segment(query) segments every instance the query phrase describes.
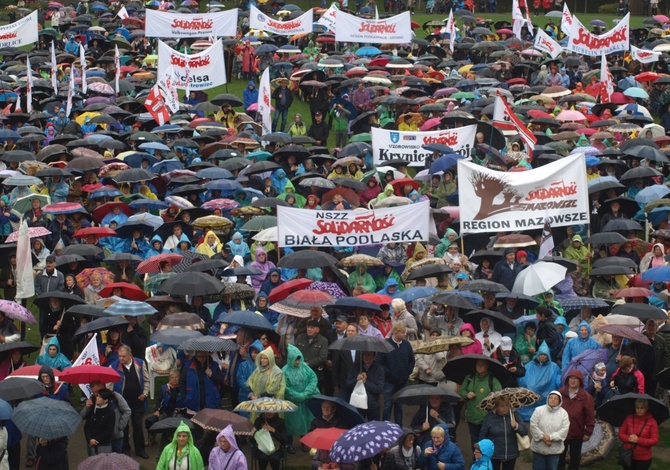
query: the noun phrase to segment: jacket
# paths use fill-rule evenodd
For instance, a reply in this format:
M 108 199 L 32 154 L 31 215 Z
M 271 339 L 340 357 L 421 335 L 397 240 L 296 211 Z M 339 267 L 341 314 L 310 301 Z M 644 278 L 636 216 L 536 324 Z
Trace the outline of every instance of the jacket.
M 490 439 L 494 445 L 493 459 L 498 460 L 506 461 L 517 458 L 520 455 L 517 444 L 516 435 L 525 436 L 529 433 L 526 426 L 519 413 L 515 411 L 514 418 L 518 426 L 516 430 L 512 429 L 511 424 L 511 419 L 509 414 L 502 416 L 494 412 L 488 413 L 483 422 L 479 437 L 483 439 Z
M 585 321 L 581 321 L 578 326 L 578 336 L 567 343 L 565 346 L 562 357 L 562 366 L 564 370 L 567 368 L 571 360 L 587 350 L 594 349 L 600 349 L 601 347 L 599 343 L 595 339 L 591 337 L 591 330 L 590 325 Z M 584 340 L 579 332 L 582 327 L 586 327 L 588 331 L 588 335 Z
M 419 468 L 418 463 L 419 456 L 421 452 L 421 446 L 413 445 L 409 462 L 406 461 L 406 458 L 403 453 L 403 444 L 405 439 L 413 433 L 409 430 L 404 429 L 402 435 L 398 441 L 398 445 L 394 446 L 382 456 L 380 468 L 387 470 L 406 470 L 411 469 L 413 470 Z
M 526 374 L 526 370 L 521 360 L 519 355 L 515 349 L 512 349 L 508 358 L 505 358 L 502 353 L 501 347 L 499 347 L 492 353 L 491 357 L 499 361 L 508 368 L 508 372 L 505 376 L 505 379 L 501 382 L 502 388 L 513 387 L 518 387 L 518 378 L 522 377 Z M 509 372 L 509 367 L 516 367 L 517 371 L 513 373 Z
M 192 434 L 188 426 L 181 422 L 174 433 L 172 442 L 164 448 L 157 463 L 156 470 L 170 470 L 174 468 L 182 468 L 182 462 L 184 458 L 188 459 L 187 469 L 192 470 L 204 470 L 205 468 L 203 460 L 199 450 L 195 445 Z M 188 441 L 181 453 L 177 453 L 178 447 L 177 441 L 179 433 L 187 433 L 189 437 Z
M 659 440 L 658 424 L 654 418 L 650 413 L 646 413 L 643 417 L 639 417 L 635 414 L 631 414 L 626 417 L 619 431 L 618 435 L 619 439 L 623 442 L 623 446 L 627 448 L 633 448 L 633 460 L 642 461 L 652 459 L 652 447 L 658 444 Z M 628 441 L 631 434 L 638 434 L 638 442 L 634 445 Z
M 141 359 L 132 357 L 132 358 L 136 374 L 138 375 L 140 387 L 143 390 L 143 394 L 148 397 L 149 393 L 149 379 L 147 367 Z M 123 363 L 122 365 L 118 359 L 109 364 L 109 367 L 117 371 L 121 377 L 121 380 L 113 384 L 112 389 L 115 392 L 124 395 L 124 391 L 125 383 L 123 369 Z M 148 402 L 145 399 L 145 404 Z
M 319 378 L 322 378 L 325 369 L 325 365 L 328 355 L 328 342 L 326 338 L 320 334 L 316 335 L 311 343 L 310 342 L 307 333 L 296 336 L 295 344 L 302 354 L 305 362 L 308 366 L 312 368 Z
M 561 407 L 562 403 L 556 407 L 552 407 L 545 405 L 536 408 L 530 421 L 531 450 L 542 455 L 554 455 L 562 453 L 564 449 L 564 441 L 568 435 L 570 424 L 570 420 L 567 411 Z M 549 435 L 551 440 L 551 445 L 547 446 L 542 439 L 545 434 Z M 553 391 L 549 394 L 556 394 L 562 399 L 562 395 L 557 391 Z
M 495 265 L 491 279 L 491 281 L 502 284 L 511 291 L 516 277 L 522 270 L 521 264 L 515 261 L 511 269 L 507 262 L 504 258 Z
M 277 111 L 282 111 L 287 110 L 291 107 L 293 99 L 292 92 L 288 88 L 278 87 L 272 94 L 272 98 L 275 99 L 275 107 Z M 284 93 L 284 104 L 282 104 L 282 98 L 279 97 Z
M 533 390 L 542 397 L 540 400 L 533 405 L 522 407 L 518 411 L 523 420 L 527 422 L 536 408 L 545 404 L 549 392 L 557 388 L 561 385 L 560 378 L 560 369 L 556 363 L 552 362 L 551 357 L 551 353 L 546 343 L 542 343 L 536 352 L 532 360 L 525 365 L 526 371 L 526 375 L 518 380 L 519 386 Z M 539 358 L 540 355 L 547 355 L 548 359 L 545 363 L 540 363 Z
M 211 450 L 209 457 L 209 470 L 247 470 L 248 466 L 246 458 L 244 454 L 238 447 L 233 430 L 232 425 L 229 425 L 217 435 L 215 443 L 219 443 L 221 437 L 225 437 L 230 444 L 229 452 L 225 452 L 217 445 Z
M 385 340 L 392 346 L 393 351 L 389 353 L 378 353 L 375 360 L 384 370 L 385 378 L 385 382 L 395 385 L 406 385 L 415 365 L 415 357 L 411 346 L 409 342 L 405 340 L 401 341 L 399 345 L 391 338 Z
M 308 131 L 307 135 L 313 138 L 322 144 L 326 143 L 327 141 L 330 130 L 330 126 L 326 122 L 322 120 L 319 124 L 317 121 L 313 122 Z
M 46 292 L 59 291 L 64 291 L 64 275 L 56 269 L 52 275 L 47 275 L 46 270 L 43 271 L 38 274 L 35 279 L 35 295 L 38 296 Z
M 259 93 L 255 85 L 254 81 L 249 81 L 247 86 L 244 90 L 243 95 L 243 101 L 245 112 L 252 104 L 257 103 Z M 254 87 L 251 90 L 250 87 Z
M 492 441 L 488 439 L 482 439 L 477 443 L 481 452 L 481 457 L 473 462 L 472 467 L 471 465 L 470 470 L 493 470 L 493 466 L 491 460 L 494 453 L 494 445 Z
M 428 441 L 422 448 L 419 458 L 419 467 L 426 470 L 438 470 L 438 462 L 446 464 L 445 470 L 464 470 L 465 466 L 465 462 L 461 451 L 457 445 L 450 441 L 449 435 L 447 427 L 443 425 L 438 425 L 445 430 L 445 439 L 443 444 L 432 454 L 428 456 L 425 455 L 425 450 L 433 445 L 432 440 Z
M 565 378 L 564 387 L 558 389 L 562 396 L 562 406 L 568 413 L 570 421 L 570 425 L 567 439 L 580 439 L 591 436 L 593 432 L 595 424 L 595 406 L 592 396 L 583 389 L 584 379 L 582 372 L 573 369 Z M 571 399 L 568 385 L 568 381 L 570 377 L 577 377 L 580 381 L 580 385 L 578 391 L 575 396 Z
M 87 414 L 85 418 L 84 433 L 87 443 L 92 439 L 98 440 L 99 446 L 107 446 L 111 445 L 115 428 L 116 417 L 112 401 L 110 400 L 105 407 L 101 408 L 94 405 L 87 409 Z
M 191 360 L 186 362 L 183 367 L 180 378 L 180 387 L 183 400 L 186 407 L 191 410 L 196 411 L 206 408 L 219 408 L 221 399 L 219 389 L 219 385 L 223 383 L 223 377 L 220 372 L 218 364 L 212 361 L 208 358 L 208 363 L 206 367 L 201 367 L 197 360 Z M 205 370 L 207 367 L 211 369 L 212 373 L 211 377 L 206 377 Z M 202 394 L 200 378 L 204 387 L 204 404 L 201 400 Z
M 364 384 L 368 398 L 368 409 L 379 407 L 379 396 L 383 393 L 384 385 L 384 369 L 378 363 L 374 362 L 367 369 L 363 363 L 358 352 L 354 362 L 354 367 L 350 368 L 345 384 L 346 390 L 351 394 L 357 382 L 357 376 L 362 372 L 367 372 L 367 378 Z
M 459 391 L 459 395 L 466 401 L 465 406 L 465 418 L 466 422 L 474 424 L 482 424 L 487 412 L 479 408 L 479 403 L 492 392 L 502 389 L 500 382 L 488 372 L 482 377 L 475 372 L 466 376 Z M 468 399 L 467 396 L 469 392 L 474 392 L 476 396 L 472 399 Z

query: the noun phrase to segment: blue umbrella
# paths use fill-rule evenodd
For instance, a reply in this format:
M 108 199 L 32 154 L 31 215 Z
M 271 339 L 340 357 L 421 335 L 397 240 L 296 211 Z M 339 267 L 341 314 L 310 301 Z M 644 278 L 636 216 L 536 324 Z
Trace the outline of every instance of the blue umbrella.
M 439 153 L 444 155 L 453 153 L 454 151 L 452 148 L 446 145 L 437 143 L 433 143 L 431 144 L 423 145 L 422 148 L 429 151 L 438 151 Z
M 52 440 L 71 435 L 75 433 L 81 421 L 79 413 L 71 406 L 69 402 L 55 400 L 45 397 L 38 398 L 20 403 L 12 416 L 12 420 L 19 429 L 23 433 L 43 439 Z
M 583 306 L 594 308 L 604 308 L 609 307 L 609 304 L 603 300 L 595 298 L 583 297 L 579 297 L 575 298 L 569 299 L 559 301 L 560 306 L 566 311 L 579 309 Z
M 262 45 L 255 49 L 257 54 L 268 53 L 272 53 L 276 51 L 277 51 L 278 47 L 274 45 L 270 44 L 262 44 Z
M 123 160 L 127 165 L 133 168 L 141 168 L 142 161 L 146 159 L 150 167 L 158 163 L 158 159 L 151 154 L 144 152 L 138 152 L 127 155 Z M 148 169 L 155 173 L 159 173 L 150 168 Z
M 160 200 L 146 199 L 137 199 L 133 201 L 128 205 L 133 209 L 138 210 L 145 206 L 146 206 L 148 210 L 160 210 L 168 208 L 169 204 L 165 202 Z
M 105 134 L 93 134 L 88 136 L 83 140 L 85 140 L 92 143 L 97 144 L 105 140 L 114 140 L 113 137 Z
M 180 126 L 173 124 L 164 124 L 166 125 L 158 126 L 156 127 L 151 130 L 151 133 L 161 133 L 159 132 L 168 133 L 178 133 L 183 130 Z
M 183 168 L 183 164 L 180 160 L 173 159 L 161 161 L 155 164 L 150 167 L 150 171 L 159 174 L 164 173 L 168 173 L 174 170 Z
M 397 424 L 386 421 L 372 421 L 356 426 L 342 435 L 332 446 L 330 452 L 330 457 L 333 462 L 346 463 L 355 463 L 374 456 L 378 454 L 384 450 L 396 445 L 398 440 L 403 433 L 402 428 Z
M 119 189 L 113 188 L 102 187 L 90 193 L 88 199 L 104 198 L 105 197 L 111 198 L 121 196 L 123 195 Z
M 347 429 L 352 428 L 365 422 L 363 417 L 360 414 L 357 409 L 346 401 L 340 398 L 317 394 L 308 400 L 307 406 L 314 416 L 321 416 L 321 404 L 325 401 L 333 402 L 336 406 L 336 410 L 335 413 L 343 423 Z
M 149 304 L 144 302 L 123 299 L 116 302 L 106 309 L 103 312 L 109 315 L 120 316 L 140 316 L 145 315 L 147 316 L 152 315 L 158 311 Z
M 273 155 L 270 153 L 265 151 L 259 150 L 257 150 L 248 154 L 247 154 L 246 158 L 250 160 L 267 160 Z
M 260 191 L 252 188 L 241 188 L 241 190 L 245 192 L 249 198 L 257 197 L 258 198 L 263 198 L 267 197 Z
M 16 140 L 16 139 L 20 138 L 20 135 L 16 132 L 10 129 L 0 129 L 0 139 L 7 139 L 11 138 Z
M 446 171 L 453 167 L 457 165 L 458 160 L 463 159 L 464 156 L 456 153 L 452 153 L 440 157 L 436 161 L 431 164 L 430 171 L 431 175 L 440 171 Z
M 645 188 L 637 193 L 635 197 L 635 201 L 639 203 L 649 203 L 655 200 L 663 198 L 670 193 L 670 188 L 665 185 L 656 184 Z
M 667 282 L 670 277 L 670 266 L 660 266 L 649 269 L 641 274 L 641 279 L 644 281 L 649 281 L 654 282 L 663 283 Z
M 198 178 L 215 180 L 222 179 L 233 178 L 233 174 L 228 170 L 218 167 L 211 167 L 197 171 L 196 175 Z
M 218 179 L 204 184 L 204 187 L 210 190 L 231 191 L 243 189 L 249 189 L 242 187 L 241 183 L 235 180 Z
M 453 295 L 457 295 L 462 297 L 477 305 L 481 305 L 484 301 L 483 297 L 479 294 L 475 292 L 463 290 L 448 291 L 453 293 Z
M 435 294 L 440 291 L 434 287 L 428 286 L 423 287 L 412 287 L 396 295 L 396 298 L 402 299 L 406 302 L 411 302 L 415 300 L 425 298 Z
M 232 311 L 234 312 L 222 313 L 216 321 L 218 323 L 225 323 L 253 329 L 258 329 L 272 331 L 274 330 L 272 324 L 261 314 L 250 311 Z
M 561 383 L 565 383 L 565 380 L 570 372 L 576 370 L 580 371 L 585 379 L 584 388 L 588 388 L 590 378 L 594 365 L 600 362 L 606 363 L 608 360 L 608 355 L 606 350 L 602 349 L 596 349 L 594 350 L 587 350 L 572 359 L 566 368 L 565 365 L 561 377 Z
M 381 54 L 381 50 L 375 47 L 371 46 L 366 46 L 359 48 L 354 54 L 360 57 L 370 56 L 373 56 Z
M 13 412 L 14 411 L 12 407 L 7 401 L 0 399 L 0 420 L 7 420 L 11 419 Z
M 170 151 L 170 148 L 166 145 L 162 143 L 158 142 L 145 142 L 138 146 L 139 149 L 146 150 L 151 150 Z
M 601 162 L 599 158 L 594 156 L 588 155 L 585 160 L 587 167 L 591 167 L 600 165 Z M 581 148 L 577 150 L 581 151 Z
M 664 222 L 668 221 L 668 215 L 670 212 L 670 207 L 664 206 L 666 207 L 660 207 L 653 209 L 648 215 L 647 213 L 647 218 L 652 225 L 658 225 Z

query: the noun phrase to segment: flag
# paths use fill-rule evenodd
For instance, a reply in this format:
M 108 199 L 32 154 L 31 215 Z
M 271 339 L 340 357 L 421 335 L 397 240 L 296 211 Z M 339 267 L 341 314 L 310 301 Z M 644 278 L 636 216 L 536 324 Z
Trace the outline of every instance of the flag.
M 74 75 L 72 72 L 70 75 L 70 79 L 68 83 L 68 87 L 66 107 L 66 117 L 69 117 L 72 110 L 73 102 L 73 97 L 75 88 Z
M 14 112 L 23 112 L 22 110 L 21 95 L 19 94 L 17 94 L 17 98 L 16 100 Z
M 115 92 L 118 96 L 120 89 L 119 81 L 120 79 L 120 57 L 119 52 L 118 45 L 115 45 L 115 54 L 114 58 L 115 70 Z
M 260 81 L 257 111 L 261 119 L 262 135 L 269 134 L 272 132 L 271 122 L 271 91 L 270 84 L 269 67 L 264 70 Z
M 652 63 L 658 61 L 660 57 L 661 53 L 652 51 L 647 49 L 641 49 L 631 45 L 631 58 L 641 63 Z
M 563 10 L 562 15 L 560 28 L 562 32 L 566 35 L 570 35 L 572 31 L 573 17 L 568 7 L 567 2 L 565 2 L 563 6 Z
M 447 32 L 449 35 L 449 39 L 450 43 L 449 44 L 450 50 L 453 54 L 455 45 L 456 37 L 455 23 L 453 13 L 453 9 L 451 9 L 447 20 Z
M 15 278 L 16 286 L 16 300 L 27 299 L 33 297 L 35 294 L 33 268 L 32 260 L 31 243 L 29 236 L 29 227 L 26 219 L 22 219 L 20 223 L 18 240 L 16 250 L 16 273 Z M 6 299 L 9 300 L 15 300 L 15 299 Z
M 563 48 L 546 33 L 542 29 L 538 29 L 537 34 L 535 38 L 534 47 L 539 50 L 547 53 L 554 59 L 560 55 L 563 50 Z
M 533 134 L 514 113 L 500 94 L 497 94 L 495 100 L 493 118 L 493 126 L 500 129 L 513 130 L 517 131 L 521 139 L 524 143 L 529 151 L 533 151 L 537 139 Z
M 190 95 L 190 86 L 191 82 L 190 75 L 190 68 L 188 64 L 188 61 L 186 61 L 186 65 L 184 70 L 185 92 L 184 97 L 185 95 L 185 99 L 189 99 Z
M 379 21 L 379 15 L 378 8 L 375 4 L 375 20 Z
M 542 235 L 541 242 L 539 250 L 538 259 L 541 260 L 547 256 L 552 256 L 553 250 L 555 246 L 552 233 L 550 224 L 549 223 L 549 219 L 545 219 L 545 222 Z
M 84 365 L 101 365 L 99 355 L 97 344 L 97 334 L 96 332 L 82 351 L 73 364 L 73 367 Z M 79 387 L 89 400 L 93 394 L 90 388 L 90 384 L 80 384 Z
M 117 17 L 121 18 L 121 20 L 123 20 L 129 17 L 129 14 L 125 6 L 122 6 L 118 12 L 117 15 Z
M 51 47 L 51 83 L 54 90 L 54 94 L 57 95 L 58 93 L 58 79 L 57 75 L 58 71 L 54 40 L 52 40 Z
M 161 89 L 167 107 L 173 114 L 178 112 L 179 108 L 179 99 L 176 84 L 179 79 L 177 70 L 171 65 L 166 71 L 163 77 L 159 80 L 158 84 Z
M 601 103 L 610 103 L 612 95 L 614 91 L 611 74 L 609 72 L 605 54 L 602 54 L 601 59 L 600 82 L 600 99 Z
M 518 0 L 512 0 L 512 18 L 515 19 L 524 20 L 524 18 L 520 8 Z
M 29 57 L 27 57 L 26 62 L 27 71 L 26 92 L 26 99 L 27 103 L 26 108 L 27 113 L 32 113 L 32 99 L 33 79 L 32 70 Z
M 84 46 L 79 48 L 80 53 L 81 75 L 81 83 L 82 91 L 83 93 L 87 93 L 87 89 L 86 66 L 86 62 Z
M 164 125 L 170 118 L 170 114 L 159 88 L 158 85 L 154 85 L 147 97 L 144 105 L 156 122 L 160 125 Z

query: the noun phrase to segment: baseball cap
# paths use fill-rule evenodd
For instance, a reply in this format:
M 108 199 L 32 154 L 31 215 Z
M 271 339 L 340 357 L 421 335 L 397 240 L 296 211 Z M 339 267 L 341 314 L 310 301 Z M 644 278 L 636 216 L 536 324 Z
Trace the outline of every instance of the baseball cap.
M 347 317 L 344 315 L 340 314 L 341 315 L 337 315 L 336 319 L 335 317 L 335 322 L 347 322 Z
M 501 348 L 503 351 L 507 351 L 512 350 L 512 339 L 506 336 L 501 338 Z
M 48 262 L 56 262 L 56 257 L 54 255 L 50 255 L 46 257 L 45 261 Z
M 319 323 L 317 320 L 311 319 L 307 321 L 306 326 L 311 326 L 320 327 Z

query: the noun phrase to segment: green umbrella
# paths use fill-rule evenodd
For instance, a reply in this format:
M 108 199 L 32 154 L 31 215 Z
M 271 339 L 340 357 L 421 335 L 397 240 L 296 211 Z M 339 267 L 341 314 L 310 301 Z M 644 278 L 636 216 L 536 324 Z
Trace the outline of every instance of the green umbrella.
M 264 229 L 272 227 L 277 226 L 277 217 L 268 215 L 254 217 L 244 224 L 241 228 L 242 230 L 253 231 L 260 231 Z
M 41 208 L 49 204 L 50 204 L 50 197 L 45 195 L 37 194 L 33 194 L 17 199 L 12 208 L 12 210 L 21 215 L 22 215 L 26 212 L 32 208 L 32 199 L 39 199 L 41 203 Z
M 474 93 L 472 92 L 458 92 L 451 95 L 450 94 L 450 98 L 461 100 L 459 99 L 474 99 Z
M 372 138 L 370 133 L 363 133 L 355 135 L 349 139 L 349 143 L 358 142 L 366 142 L 370 143 L 372 142 Z
M 153 292 L 157 292 L 162 282 L 168 279 L 177 273 L 171 272 L 167 273 L 159 273 L 154 275 L 150 277 L 150 279 L 145 282 L 144 287 L 145 291 Z

